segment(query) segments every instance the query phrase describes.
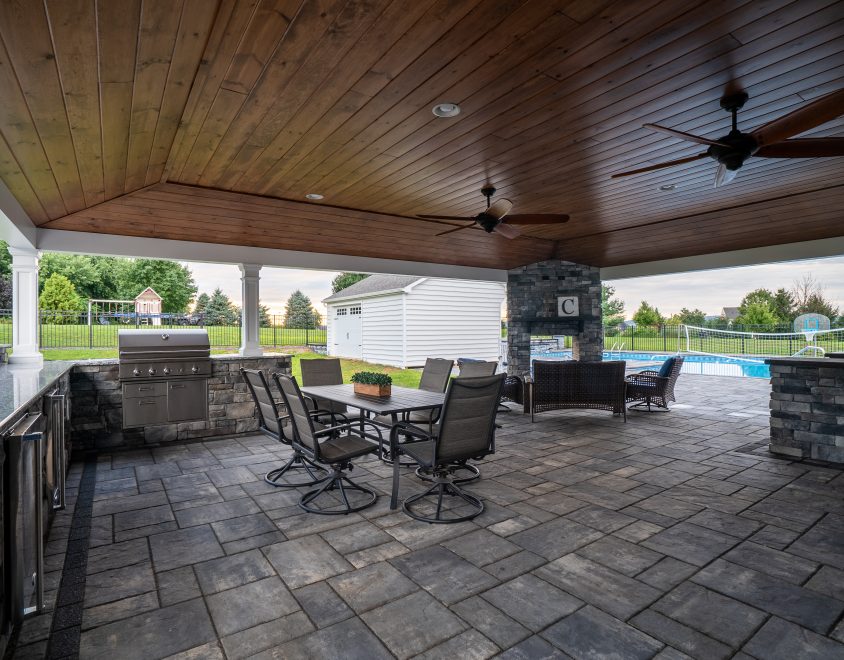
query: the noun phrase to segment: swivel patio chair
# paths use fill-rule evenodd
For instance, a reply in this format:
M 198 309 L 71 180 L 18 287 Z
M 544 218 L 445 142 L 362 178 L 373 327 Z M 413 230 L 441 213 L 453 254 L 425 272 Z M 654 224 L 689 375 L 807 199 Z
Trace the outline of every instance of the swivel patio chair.
M 321 359 L 300 359 L 301 378 L 302 386 L 306 387 L 340 385 L 344 383 L 340 359 L 336 358 Z M 349 421 L 347 406 L 336 402 L 304 395 L 305 399 L 311 402 L 312 409 L 328 411 L 337 415 L 342 415 L 345 421 Z M 322 419 L 323 423 L 328 420 Z
M 309 409 L 294 377 L 274 373 L 274 379 L 288 408 L 293 429 L 293 445 L 310 461 L 330 467 L 330 474 L 316 484 L 317 488 L 304 493 L 299 500 L 299 506 L 307 512 L 325 515 L 342 515 L 362 510 L 374 504 L 377 499 L 376 492 L 352 481 L 344 472 L 353 470 L 352 460 L 378 451 L 382 436 L 378 426 L 369 421 L 363 420 L 332 426 L 326 426 L 315 420 Z M 343 501 L 340 506 L 316 507 L 313 503 L 321 496 L 329 494 L 336 489 Z M 379 445 L 364 437 L 364 426 L 372 427 L 379 438 Z M 365 497 L 361 503 L 351 504 L 347 490 L 363 493 Z
M 626 381 L 626 401 L 635 403 L 628 408 L 632 410 L 640 410 L 647 407 L 648 412 L 654 412 L 652 405 L 656 406 L 659 412 L 667 412 L 669 401 L 676 401 L 674 390 L 677 381 L 681 372 L 684 359 L 682 356 L 674 356 L 669 358 L 664 362 L 659 371 L 648 370 L 627 376 Z
M 484 511 L 484 504 L 479 498 L 464 491 L 454 482 L 453 473 L 456 465 L 465 460 L 482 458 L 493 451 L 496 411 L 506 375 L 499 375 L 476 378 L 459 378 L 452 380 L 448 388 L 439 421 L 430 433 L 407 422 L 397 424 L 391 430 L 390 449 L 394 459 L 393 490 L 393 507 L 398 497 L 400 470 L 398 457 L 402 454 L 408 455 L 421 465 L 432 469 L 434 482 L 427 491 L 409 497 L 402 503 L 402 510 L 415 519 L 431 523 L 454 523 L 472 519 Z M 472 509 L 468 514 L 444 518 L 443 499 L 445 495 L 459 498 Z M 436 506 L 433 518 L 414 510 L 414 505 L 436 495 Z M 406 442 L 398 443 L 400 436 L 405 436 Z
M 262 371 L 241 368 L 240 372 L 246 382 L 255 403 L 260 432 L 293 449 L 293 455 L 282 467 L 269 471 L 264 478 L 267 483 L 277 487 L 293 487 L 310 486 L 320 482 L 323 477 L 320 473 L 325 473 L 325 469 L 306 458 L 285 434 L 284 425 L 290 419 L 289 415 L 280 414 L 266 378 Z M 290 470 L 305 470 L 312 479 L 306 481 L 290 482 L 280 481 Z M 325 411 L 316 411 L 316 413 L 330 414 Z M 315 415 L 315 410 L 310 412 Z

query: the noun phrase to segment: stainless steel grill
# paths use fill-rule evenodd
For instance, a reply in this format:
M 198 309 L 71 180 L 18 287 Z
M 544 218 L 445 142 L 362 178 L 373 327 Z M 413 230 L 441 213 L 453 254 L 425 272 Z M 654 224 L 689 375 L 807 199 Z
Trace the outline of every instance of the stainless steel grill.
M 149 330 L 121 330 L 118 334 L 119 362 L 119 377 L 122 383 L 123 413 L 123 428 L 207 419 L 207 379 L 211 376 L 210 344 L 206 330 L 170 330 L 165 332 Z

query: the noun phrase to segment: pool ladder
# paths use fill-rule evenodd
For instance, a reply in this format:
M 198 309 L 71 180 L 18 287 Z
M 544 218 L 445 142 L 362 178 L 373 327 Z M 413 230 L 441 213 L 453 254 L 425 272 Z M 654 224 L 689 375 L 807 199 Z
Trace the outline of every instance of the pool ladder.
M 610 360 L 615 356 L 615 359 L 621 359 L 621 352 L 624 347 L 624 342 L 615 342 L 609 352 Z

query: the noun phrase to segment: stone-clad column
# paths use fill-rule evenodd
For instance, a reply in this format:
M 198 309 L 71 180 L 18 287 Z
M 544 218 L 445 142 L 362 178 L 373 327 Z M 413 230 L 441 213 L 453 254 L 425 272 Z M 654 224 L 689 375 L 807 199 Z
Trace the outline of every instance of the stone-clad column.
M 39 253 L 33 249 L 16 248 L 9 246 L 9 251 L 12 256 L 13 306 L 12 312 L 13 330 L 12 354 L 9 359 L 9 363 L 39 366 L 43 363 L 43 356 L 39 350 L 38 339 L 39 311 L 38 291 Z
M 239 352 L 241 356 L 250 357 L 261 356 L 263 352 L 260 343 L 259 300 L 259 273 L 262 265 L 254 264 L 240 264 L 242 287 L 242 305 L 241 330 L 242 340 Z
M 580 361 L 601 361 L 603 348 L 600 272 L 598 268 L 559 260 L 550 260 L 510 270 L 508 275 L 507 296 L 508 324 L 508 373 L 522 376 L 530 372 L 530 335 L 572 335 L 573 359 Z

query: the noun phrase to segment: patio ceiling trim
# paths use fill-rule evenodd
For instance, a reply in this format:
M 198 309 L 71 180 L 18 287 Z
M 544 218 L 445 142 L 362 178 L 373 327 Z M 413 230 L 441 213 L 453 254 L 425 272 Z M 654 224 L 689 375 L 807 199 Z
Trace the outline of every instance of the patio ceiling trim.
M 606 267 L 601 269 L 601 280 L 606 281 L 667 274 L 709 270 L 801 260 L 807 259 L 832 257 L 844 255 L 844 237 L 830 238 L 702 255 Z
M 21 249 L 34 249 L 37 241 L 37 228 L 23 208 L 7 187 L 4 182 L 0 181 L 0 240 L 7 242 L 10 246 Z
M 499 269 L 353 256 L 188 241 L 45 229 L 38 229 L 38 250 L 98 255 L 167 259 L 183 261 L 233 264 L 254 263 L 271 267 L 371 273 L 404 274 L 445 278 L 468 279 L 505 282 L 508 271 Z

